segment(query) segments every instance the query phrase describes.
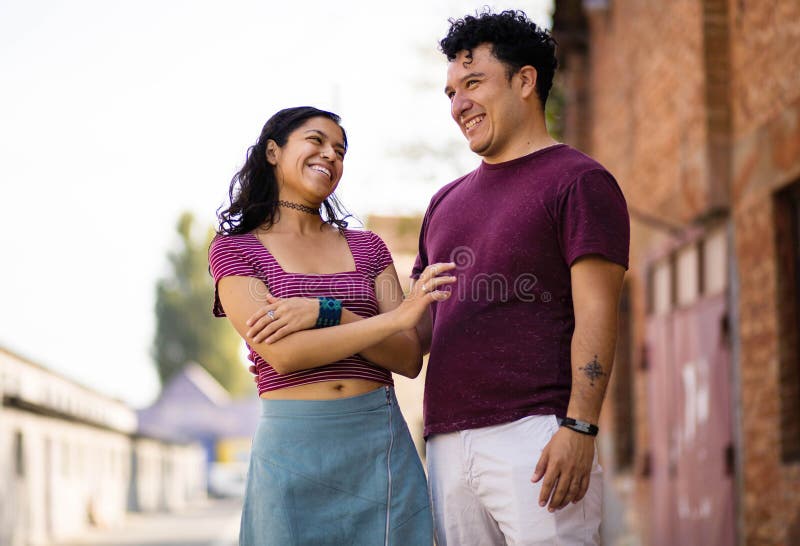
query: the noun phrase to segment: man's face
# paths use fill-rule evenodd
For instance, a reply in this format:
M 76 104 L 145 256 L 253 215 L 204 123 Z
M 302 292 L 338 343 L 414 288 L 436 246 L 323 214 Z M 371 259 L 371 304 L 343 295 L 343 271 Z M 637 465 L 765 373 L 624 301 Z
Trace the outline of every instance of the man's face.
M 448 67 L 445 92 L 451 102 L 451 114 L 468 141 L 472 151 L 481 156 L 489 163 L 505 162 L 512 141 L 518 133 L 521 117 L 525 115 L 522 109 L 521 99 L 507 76 L 506 66 L 493 56 L 490 44 L 482 44 L 470 51 L 461 51 Z

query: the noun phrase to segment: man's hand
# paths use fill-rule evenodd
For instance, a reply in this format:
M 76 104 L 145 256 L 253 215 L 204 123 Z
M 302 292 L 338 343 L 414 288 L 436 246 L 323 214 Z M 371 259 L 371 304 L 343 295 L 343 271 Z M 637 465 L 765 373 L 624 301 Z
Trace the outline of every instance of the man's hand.
M 550 499 L 548 511 L 553 512 L 564 507 L 570 502 L 576 503 L 582 499 L 588 490 L 591 470 L 594 457 L 595 440 L 593 436 L 583 434 L 561 427 L 555 434 L 544 449 L 535 469 L 531 481 L 535 483 L 543 478 L 539 502 L 540 506 L 544 507 Z

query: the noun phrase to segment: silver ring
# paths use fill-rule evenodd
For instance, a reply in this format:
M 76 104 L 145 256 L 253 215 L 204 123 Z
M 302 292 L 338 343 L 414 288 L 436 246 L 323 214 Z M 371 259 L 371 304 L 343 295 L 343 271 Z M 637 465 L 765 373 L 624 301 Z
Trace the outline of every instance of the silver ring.
M 421 289 L 424 294 L 427 293 L 427 289 L 424 283 L 423 285 L 422 283 L 421 288 Z
M 438 273 L 438 269 L 437 266 L 432 266 L 432 272 L 435 277 Z
M 267 312 L 267 316 L 272 320 L 275 320 L 275 314 L 274 310 L 270 310 Z

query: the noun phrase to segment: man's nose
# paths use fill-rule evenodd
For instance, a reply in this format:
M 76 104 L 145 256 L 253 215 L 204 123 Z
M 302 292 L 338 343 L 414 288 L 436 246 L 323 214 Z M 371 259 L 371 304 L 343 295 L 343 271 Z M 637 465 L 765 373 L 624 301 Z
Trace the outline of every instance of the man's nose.
M 457 93 L 453 98 L 451 108 L 452 117 L 460 124 L 462 116 L 473 106 L 472 102 L 466 97 Z

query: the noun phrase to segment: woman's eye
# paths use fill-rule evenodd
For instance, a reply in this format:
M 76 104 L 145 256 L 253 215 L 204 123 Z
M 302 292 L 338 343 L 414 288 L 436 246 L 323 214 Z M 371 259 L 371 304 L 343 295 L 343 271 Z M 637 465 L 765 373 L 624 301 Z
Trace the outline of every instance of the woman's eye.
M 322 141 L 320 137 L 316 136 L 310 136 L 309 139 L 317 143 L 321 143 Z

